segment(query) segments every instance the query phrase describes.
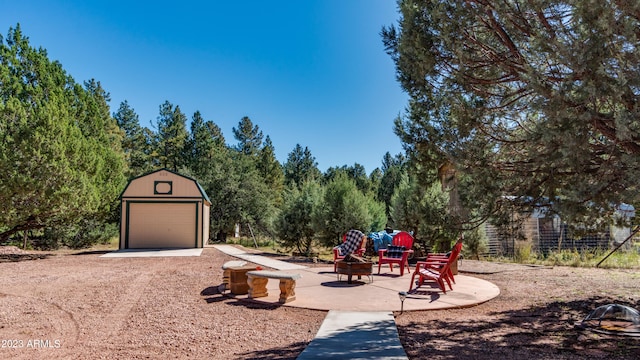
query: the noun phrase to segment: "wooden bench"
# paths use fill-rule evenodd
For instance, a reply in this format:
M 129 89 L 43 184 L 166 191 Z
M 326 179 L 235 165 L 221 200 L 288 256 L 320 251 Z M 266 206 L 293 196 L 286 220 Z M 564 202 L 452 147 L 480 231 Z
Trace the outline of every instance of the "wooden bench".
M 248 263 L 246 261 L 236 260 L 232 261 L 225 262 L 222 266 L 223 274 L 223 282 L 224 288 L 221 290 L 229 290 L 230 288 L 230 277 L 231 269 L 235 268 L 239 268 L 244 266 Z
M 276 279 L 280 280 L 279 286 L 280 288 L 280 292 L 279 303 L 283 304 L 295 300 L 295 288 L 296 280 L 301 278 L 301 274 L 295 274 L 278 271 L 273 271 L 257 270 L 247 272 L 247 282 L 249 286 L 248 295 L 250 299 L 269 296 L 266 287 L 269 279 Z

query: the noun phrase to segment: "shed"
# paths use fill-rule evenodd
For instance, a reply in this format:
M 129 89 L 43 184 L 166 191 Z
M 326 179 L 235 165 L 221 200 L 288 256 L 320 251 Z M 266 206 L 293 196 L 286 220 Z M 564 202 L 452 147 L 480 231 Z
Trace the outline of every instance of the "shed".
M 513 214 L 514 223 L 509 226 L 510 233 L 503 233 L 496 227 L 489 223 L 485 223 L 485 229 L 488 240 L 489 254 L 494 256 L 507 255 L 514 255 L 520 245 L 530 245 L 533 251 L 545 254 L 551 251 L 557 251 L 565 249 L 575 250 L 590 249 L 603 249 L 612 248 L 622 243 L 632 234 L 631 227 L 624 227 L 612 224 L 604 231 L 590 233 L 573 238 L 568 230 L 568 225 L 557 215 L 548 216 L 544 211 L 538 210 L 524 217 L 518 214 Z M 615 217 L 628 219 L 635 218 L 635 209 L 632 205 L 622 204 L 616 206 Z M 521 220 L 519 224 L 514 219 Z
M 121 202 L 120 249 L 153 248 L 201 248 L 209 238 L 210 214 L 210 207 L 211 203 L 206 193 L 196 180 L 165 169 L 161 169 L 133 179 L 129 182 L 120 196 Z

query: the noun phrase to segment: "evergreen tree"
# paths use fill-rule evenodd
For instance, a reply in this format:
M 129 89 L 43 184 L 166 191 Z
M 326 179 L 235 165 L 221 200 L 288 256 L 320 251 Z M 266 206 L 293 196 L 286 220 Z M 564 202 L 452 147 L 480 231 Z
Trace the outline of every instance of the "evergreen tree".
M 398 27 L 391 26 L 382 30 L 385 45 L 396 65 L 398 80 L 410 97 L 407 115 L 396 120 L 396 129 L 410 155 L 425 168 L 437 169 L 444 166 L 457 176 L 468 175 L 458 186 L 463 207 L 479 209 L 481 217 L 514 209 L 527 213 L 539 208 L 550 213 L 558 213 L 568 222 L 579 220 L 590 225 L 609 224 L 600 220 L 614 212 L 616 204 L 638 201 L 640 170 L 640 109 L 638 105 L 640 78 L 640 55 L 637 30 L 640 26 L 636 2 L 612 1 L 546 1 L 514 2 L 404 0 L 399 2 L 401 17 Z
M 119 202 L 117 197 L 122 189 L 126 164 L 123 151 L 121 146 L 123 135 L 115 120 L 111 117 L 108 103 L 110 99 L 109 93 L 104 90 L 98 81 L 92 79 L 84 83 L 84 90 L 77 85 L 75 86 L 76 96 L 80 101 L 75 103 L 75 118 L 85 139 L 93 149 L 93 155 L 85 154 L 85 158 L 95 156 L 92 162 L 87 164 L 84 170 L 89 172 L 96 191 L 102 191 L 104 196 L 100 196 L 100 210 L 92 215 L 105 218 L 115 214 L 114 210 L 119 209 Z M 117 221 L 117 217 L 111 217 L 111 221 Z
M 375 200 L 369 198 L 359 191 L 354 181 L 343 174 L 339 174 L 336 178 L 330 181 L 325 187 L 323 200 L 320 206 L 315 209 L 313 217 L 314 227 L 319 237 L 326 246 L 334 246 L 340 243 L 342 235 L 351 229 L 358 229 L 364 232 L 375 230 L 380 230 L 379 226 L 382 218 L 384 219 L 384 209 L 381 204 L 377 207 L 372 205 Z M 370 212 L 380 210 L 375 213 Z
M 390 206 L 392 197 L 399 185 L 403 175 L 406 172 L 405 167 L 405 160 L 402 154 L 398 154 L 394 159 L 388 151 L 383 157 L 382 166 L 382 174 L 377 194 L 377 199 L 385 204 L 385 211 L 388 217 L 390 217 Z
M 366 194 L 372 191 L 373 186 L 366 174 L 365 168 L 360 164 L 356 163 L 352 166 L 348 166 L 344 165 L 341 167 L 330 167 L 324 175 L 324 182 L 327 183 L 334 179 L 341 174 L 345 175 L 354 181 L 358 189 L 362 192 Z
M 435 181 L 426 188 L 413 177 L 405 174 L 392 198 L 390 208 L 393 227 L 413 232 L 416 242 L 424 250 L 428 252 L 444 252 L 449 251 L 453 241 L 457 239 L 460 229 L 456 228 L 457 220 L 452 218 L 448 209 L 449 195 L 443 191 L 440 183 Z
M 213 141 L 215 145 L 211 150 L 209 159 L 198 158 L 199 167 L 192 170 L 200 183 L 209 195 L 212 202 L 210 210 L 211 225 L 210 229 L 211 235 L 219 241 L 226 241 L 227 236 L 233 233 L 236 225 L 243 227 L 249 225 L 257 232 L 269 235 L 272 231 L 273 222 L 277 214 L 272 199 L 272 190 L 267 187 L 263 177 L 259 174 L 255 164 L 255 159 L 226 147 L 222 143 Z
M 235 149 L 244 154 L 254 156 L 258 155 L 262 143 L 263 133 L 256 124 L 255 127 L 249 117 L 245 116 L 240 121 L 237 128 L 232 129 L 235 138 L 238 142 Z
M 376 200 L 371 194 L 365 195 L 367 210 L 370 217 L 370 222 L 368 226 L 365 230 L 371 232 L 380 231 L 386 228 L 388 223 L 388 219 L 387 215 L 385 211 L 385 204 Z
M 288 191 L 285 197 L 284 207 L 278 218 L 276 227 L 278 236 L 284 246 L 294 248 L 299 252 L 309 255 L 311 251 L 316 232 L 312 224 L 314 210 L 318 208 L 321 204 L 322 198 L 322 189 L 317 182 L 307 182 L 303 185 L 301 190 L 294 188 Z
M 227 147 L 220 128 L 211 121 L 204 121 L 200 113 L 196 112 L 191 121 L 191 135 L 187 148 L 190 161 L 190 170 L 210 196 L 212 203 L 210 210 L 211 216 L 211 234 L 219 241 L 226 241 L 227 236 L 233 232 L 236 225 L 246 228 L 248 224 L 255 232 L 271 235 L 273 231 L 273 223 L 277 215 L 276 206 L 280 200 L 282 185 L 282 172 L 274 156 L 273 146 L 268 136 L 263 148 L 254 149 L 255 142 L 249 139 L 262 139 L 262 133 L 246 117 L 240 122 L 239 129 L 234 129 L 239 145 L 233 148 Z
M 293 150 L 288 156 L 287 160 L 283 166 L 284 170 L 285 183 L 287 186 L 301 188 L 305 181 L 315 181 L 320 179 L 321 173 L 317 167 L 317 163 L 307 147 L 303 149 L 300 144 L 297 144 Z
M 340 167 L 335 166 L 329 167 L 325 172 L 322 177 L 322 184 L 326 185 L 327 184 L 336 178 L 340 175 L 347 176 L 346 165 L 344 165 Z
M 204 168 L 207 172 L 206 174 L 199 173 L 199 180 L 212 201 L 210 209 L 210 235 L 220 241 L 226 241 L 227 235 L 233 232 L 234 226 L 240 219 L 239 212 L 236 202 L 237 195 L 241 186 L 241 175 L 234 163 L 233 156 L 235 152 L 225 147 L 216 147 L 208 167 Z
M 128 165 L 127 177 L 130 179 L 134 177 L 139 176 L 152 170 L 152 165 L 150 161 L 151 150 L 152 142 L 151 144 L 150 130 L 141 126 L 139 122 L 139 116 L 126 100 L 120 104 L 117 112 L 113 114 L 113 117 L 124 134 L 121 146 L 125 154 L 125 158 Z
M 282 202 L 281 198 L 282 180 L 280 166 L 275 159 L 273 144 L 268 136 L 263 146 L 263 134 L 258 125 L 254 125 L 250 118 L 245 116 L 240 121 L 237 128 L 233 128 L 234 137 L 239 143 L 234 148 L 238 153 L 236 160 L 240 162 L 239 168 L 243 168 L 242 179 L 246 184 L 241 190 L 243 192 L 251 189 L 256 191 L 252 196 L 248 195 L 244 198 L 246 202 L 242 205 L 241 222 L 250 224 L 256 229 L 268 234 L 273 234 L 273 223 L 276 213 L 276 206 Z
M 264 144 L 260 151 L 257 165 L 258 171 L 264 180 L 267 187 L 270 191 L 272 202 L 276 207 L 282 205 L 282 196 L 284 188 L 284 175 L 282 165 L 277 160 L 275 156 L 275 149 L 269 136 L 267 135 L 265 139 Z
M 271 234 L 273 226 L 273 222 L 277 214 L 273 205 L 271 192 L 264 180 L 257 170 L 254 158 L 239 152 L 235 152 L 233 159 L 233 164 L 236 174 L 235 178 L 238 183 L 232 205 L 234 207 L 232 211 L 236 215 L 234 219 L 235 223 L 247 225 L 266 234 Z
M 168 100 L 160 106 L 160 113 L 156 123 L 157 131 L 157 141 L 156 145 L 158 156 L 158 160 L 162 167 L 169 169 L 173 171 L 177 171 L 188 164 L 187 148 L 188 134 L 186 126 L 186 117 L 181 111 L 179 106 L 173 106 Z
M 196 111 L 192 118 L 190 129 L 190 136 L 187 145 L 187 153 L 188 161 L 192 174 L 199 174 L 205 172 L 210 165 L 213 158 L 215 149 L 225 143 L 218 126 L 211 122 L 205 122 L 200 112 Z
M 358 189 L 365 194 L 369 193 L 371 189 L 371 184 L 367 175 L 365 168 L 360 164 L 356 163 L 352 166 L 347 168 L 347 173 L 351 179 L 353 179 Z
M 238 218 L 234 205 L 234 200 L 240 184 L 239 174 L 232 158 L 232 151 L 226 146 L 224 137 L 219 127 L 211 121 L 205 121 L 199 112 L 195 112 L 192 119 L 188 144 L 189 171 L 198 181 L 209 196 L 212 203 L 210 209 L 210 235 L 221 241 L 225 240 L 227 235 L 233 231 L 233 227 Z
M 370 173 L 369 177 L 369 181 L 371 189 L 371 192 L 376 195 L 376 200 L 379 200 L 378 197 L 379 192 L 382 181 L 383 173 L 381 169 L 380 168 L 376 168 Z
M 121 134 L 114 120 L 109 116 L 108 95 L 96 80 L 87 82 L 84 88 L 76 83 L 63 69 L 60 63 L 50 61 L 45 50 L 32 48 L 18 25 L 15 29 L 10 29 L 6 41 L 0 37 L 0 201 L 4 209 L 0 214 L 0 240 L 4 240 L 16 232 L 72 225 L 84 218 L 108 214 L 124 184 L 124 156 L 120 148 Z

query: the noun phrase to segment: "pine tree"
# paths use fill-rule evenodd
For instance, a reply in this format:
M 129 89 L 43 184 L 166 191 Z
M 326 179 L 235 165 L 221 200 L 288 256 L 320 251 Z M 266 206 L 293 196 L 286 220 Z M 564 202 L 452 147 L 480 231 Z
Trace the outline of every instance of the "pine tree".
M 139 122 L 139 116 L 126 100 L 120 104 L 117 112 L 113 114 L 113 116 L 124 135 L 122 142 L 122 146 L 128 166 L 127 177 L 130 179 L 134 177 L 139 176 L 152 170 L 151 155 L 151 137 L 148 135 L 152 132 L 147 128 L 143 128 Z
M 84 88 L 63 70 L 61 63 L 49 60 L 45 50 L 32 48 L 18 25 L 10 30 L 6 40 L 0 38 L 0 199 L 4 209 L 0 214 L 0 239 L 4 240 L 16 232 L 37 229 L 70 226 L 84 218 L 110 213 L 115 200 L 124 185 L 124 156 L 120 148 L 121 134 L 115 122 L 109 115 L 108 94 L 94 79 L 86 83 Z
M 385 211 L 388 217 L 390 217 L 390 208 L 392 196 L 398 187 L 402 178 L 402 175 L 406 173 L 405 166 L 405 158 L 399 153 L 394 159 L 388 151 L 383 157 L 382 166 L 382 175 L 380 181 L 380 185 L 378 188 L 377 199 L 385 204 Z
M 196 111 L 192 118 L 190 132 L 190 137 L 187 143 L 187 156 L 192 174 L 204 174 L 210 166 L 215 156 L 216 151 L 225 146 L 223 137 L 219 127 L 214 123 L 210 121 L 205 122 L 200 112 Z
M 234 136 L 238 143 L 235 149 L 245 155 L 256 156 L 257 155 L 262 144 L 263 134 L 257 125 L 254 126 L 249 117 L 245 116 L 240 121 L 237 128 L 232 128 Z
M 307 147 L 303 148 L 300 144 L 297 144 L 293 150 L 288 156 L 287 160 L 283 166 L 284 172 L 285 182 L 287 186 L 301 188 L 305 181 L 315 181 L 319 179 L 321 175 L 320 171 L 317 167 L 317 162 Z
M 284 246 L 289 247 L 294 247 L 301 253 L 309 254 L 311 250 L 316 233 L 312 223 L 314 211 L 321 205 L 322 199 L 322 187 L 316 182 L 306 182 L 300 191 L 296 188 L 287 191 L 282 211 L 278 217 L 276 227 L 278 237 Z
M 175 171 L 183 167 L 188 165 L 187 147 L 188 133 L 186 127 L 186 117 L 181 111 L 179 106 L 173 106 L 168 100 L 160 106 L 160 112 L 156 123 L 157 131 L 157 141 L 156 146 L 158 155 L 158 159 L 162 167 Z
M 275 149 L 269 136 L 267 135 L 265 139 L 264 144 L 260 151 L 259 158 L 257 164 L 257 168 L 260 175 L 264 180 L 267 187 L 270 191 L 273 204 L 277 207 L 282 205 L 282 195 L 284 188 L 284 175 L 282 165 L 277 160 L 275 156 Z
M 380 230 L 381 222 L 385 221 L 384 206 L 380 203 L 375 207 L 375 201 L 372 196 L 367 196 L 357 189 L 355 182 L 343 173 L 339 174 L 325 186 L 323 198 L 321 204 L 314 209 L 313 220 L 314 228 L 319 237 L 325 245 L 330 246 L 338 245 L 342 235 L 351 229 L 358 229 L 366 233 L 375 230 Z
M 401 15 L 398 27 L 390 26 L 382 30 L 385 45 L 396 65 L 398 80 L 410 97 L 407 114 L 396 120 L 396 129 L 411 156 L 434 176 L 437 169 L 445 166 L 460 177 L 458 184 L 462 206 L 478 209 L 481 217 L 516 208 L 528 213 L 537 208 L 560 215 L 567 221 L 580 220 L 591 225 L 597 224 L 614 211 L 616 204 L 637 202 L 640 176 L 640 109 L 638 105 L 640 82 L 637 30 L 640 26 L 636 2 L 617 1 L 545 1 L 513 2 L 406 0 L 398 2 Z

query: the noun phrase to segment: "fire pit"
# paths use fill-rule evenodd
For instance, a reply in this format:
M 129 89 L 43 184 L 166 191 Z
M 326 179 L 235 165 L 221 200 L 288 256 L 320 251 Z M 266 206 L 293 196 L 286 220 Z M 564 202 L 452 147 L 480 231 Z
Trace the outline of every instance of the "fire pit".
M 362 276 L 367 276 L 371 282 L 373 281 L 372 274 L 373 262 L 367 261 L 362 262 L 360 261 L 352 261 L 338 260 L 336 270 L 339 282 L 342 275 L 347 275 L 348 284 L 352 284 L 352 276 L 358 276 L 358 280 L 360 280 Z
M 618 304 L 609 304 L 598 307 L 587 316 L 582 322 L 576 323 L 576 327 L 583 329 L 588 329 L 595 332 L 613 335 L 620 335 L 640 337 L 640 312 L 633 308 Z

